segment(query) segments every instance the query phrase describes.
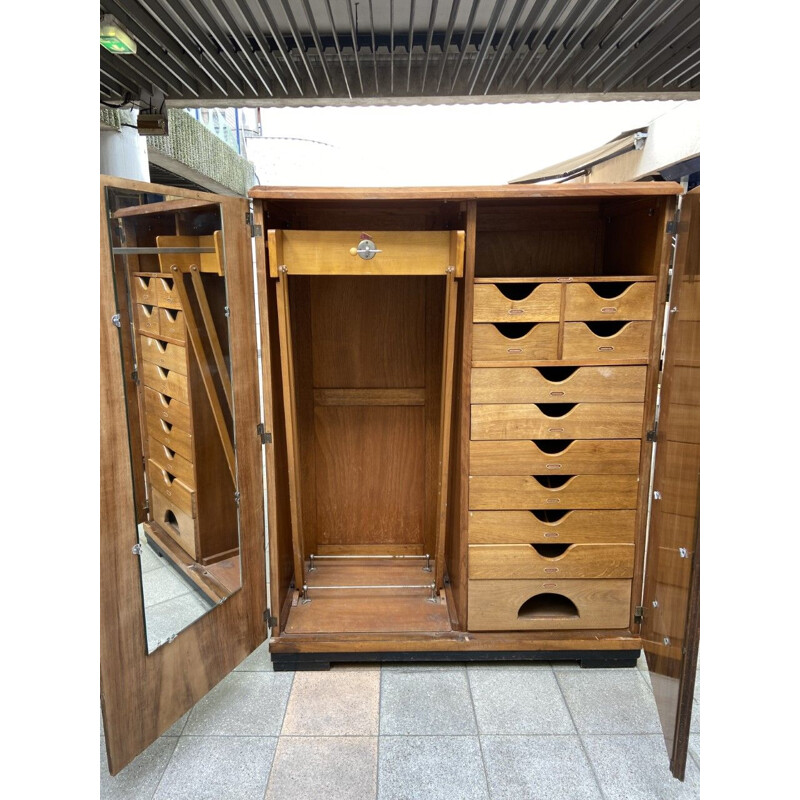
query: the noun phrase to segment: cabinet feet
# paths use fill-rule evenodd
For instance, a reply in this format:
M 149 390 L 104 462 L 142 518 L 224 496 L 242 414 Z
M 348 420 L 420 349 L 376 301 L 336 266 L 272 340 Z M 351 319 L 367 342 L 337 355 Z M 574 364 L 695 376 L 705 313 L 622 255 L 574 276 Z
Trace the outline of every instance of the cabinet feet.
M 580 663 L 581 668 L 587 669 L 604 668 L 628 668 L 636 666 L 640 653 L 639 649 L 629 651 L 610 651 L 585 654 L 581 654 Z

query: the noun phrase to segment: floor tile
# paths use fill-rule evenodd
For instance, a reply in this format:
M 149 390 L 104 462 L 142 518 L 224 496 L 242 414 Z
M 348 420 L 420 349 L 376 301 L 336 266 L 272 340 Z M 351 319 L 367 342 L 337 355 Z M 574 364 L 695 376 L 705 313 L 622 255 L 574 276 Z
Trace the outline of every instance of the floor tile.
M 100 800 L 150 800 L 154 793 L 163 775 L 174 749 L 177 740 L 173 738 L 161 738 L 157 740 L 115 776 L 111 776 L 108 771 L 105 741 L 101 736 L 100 743 Z
M 282 723 L 292 681 L 293 673 L 233 672 L 225 678 L 193 707 L 184 730 L 184 735 L 215 736 L 278 736 Z
M 155 551 L 148 545 L 143 544 L 140 559 L 141 569 L 142 573 L 146 573 L 156 569 L 165 567 L 165 562 L 163 558 L 157 555 Z
M 700 733 L 700 704 L 695 700 L 692 704 L 692 708 L 690 724 L 690 733 Z
M 309 800 L 314 797 L 326 800 L 374 800 L 376 794 L 378 737 L 295 737 L 283 736 L 279 740 L 271 771 L 265 800 Z
M 187 712 L 179 718 L 169 729 L 162 734 L 162 736 L 174 736 L 176 737 L 181 735 L 185 728 L 190 712 Z
M 143 582 L 144 604 L 146 608 L 188 593 L 193 591 L 183 580 L 175 575 L 171 569 L 165 568 L 148 572 L 143 575 Z
M 663 737 L 659 735 L 583 736 L 583 742 L 607 800 L 688 800 L 700 797 L 699 770 L 691 759 L 687 760 L 685 782 L 678 781 L 671 775 Z
M 277 741 L 275 737 L 180 737 L 174 752 L 153 800 L 262 800 L 264 793 Z
M 273 667 L 271 657 L 269 650 L 269 642 L 267 639 L 236 667 L 234 671 L 241 672 L 273 672 Z
M 540 736 L 480 736 L 482 749 L 492 800 L 591 800 L 602 800 L 602 795 L 578 736 Z
M 381 679 L 380 714 L 380 731 L 382 735 L 457 735 L 478 734 L 469 689 L 466 670 L 460 671 L 382 672 Z
M 553 671 L 508 668 L 503 670 L 483 670 L 470 667 L 467 672 L 480 734 L 571 734 L 576 732 Z
M 653 694 L 637 670 L 615 670 L 590 670 L 557 672 L 556 676 L 579 734 L 634 734 L 657 733 L 662 731 Z
M 192 590 L 187 593 L 146 609 L 146 627 L 148 651 L 151 652 L 166 641 L 172 636 L 183 630 L 202 616 L 213 607 L 210 603 L 204 601 Z
M 689 740 L 689 753 L 698 765 L 700 764 L 700 733 L 690 733 Z
M 378 732 L 380 670 L 348 670 L 324 672 L 296 672 L 281 733 L 285 735 L 330 736 L 344 735 L 357 736 L 375 736 Z
M 379 747 L 378 770 L 378 800 L 489 800 L 489 796 L 482 761 L 478 737 L 474 736 L 403 736 L 395 737 L 381 737 Z

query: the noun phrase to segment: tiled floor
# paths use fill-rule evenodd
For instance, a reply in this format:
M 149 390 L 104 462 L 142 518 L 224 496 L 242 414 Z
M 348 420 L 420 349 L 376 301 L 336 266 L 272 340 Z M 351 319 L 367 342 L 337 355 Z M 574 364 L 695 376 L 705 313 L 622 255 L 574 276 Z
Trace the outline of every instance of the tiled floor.
M 101 798 L 221 800 L 576 800 L 677 800 L 699 797 L 699 672 L 685 784 L 672 779 L 644 659 L 637 670 L 582 670 L 575 664 L 420 665 L 338 666 L 327 672 L 274 673 L 264 644 L 135 761 L 114 778 L 108 776 L 101 737 Z

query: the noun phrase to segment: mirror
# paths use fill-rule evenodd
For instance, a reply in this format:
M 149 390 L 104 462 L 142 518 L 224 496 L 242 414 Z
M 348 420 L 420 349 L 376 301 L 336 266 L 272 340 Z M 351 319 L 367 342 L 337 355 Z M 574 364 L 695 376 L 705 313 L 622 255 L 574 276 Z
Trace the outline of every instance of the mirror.
M 137 522 L 137 529 L 131 531 L 131 547 L 139 556 L 148 654 L 168 641 L 240 588 L 241 580 L 230 349 L 221 208 L 220 204 L 117 188 L 107 188 L 108 226 L 116 295 Z

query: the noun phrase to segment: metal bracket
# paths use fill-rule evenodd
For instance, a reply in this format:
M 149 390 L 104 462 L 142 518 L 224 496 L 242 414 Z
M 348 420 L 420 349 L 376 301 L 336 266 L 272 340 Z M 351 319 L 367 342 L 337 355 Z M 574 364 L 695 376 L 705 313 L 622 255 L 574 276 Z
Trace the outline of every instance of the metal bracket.
M 257 428 L 257 433 L 259 436 L 263 445 L 270 444 L 272 443 L 272 436 L 271 432 L 266 431 L 264 423 L 258 423 Z
M 132 547 L 132 554 L 139 556 L 141 556 L 142 552 L 142 544 L 138 543 Z
M 263 235 L 262 226 L 254 224 L 254 216 L 252 212 L 248 211 L 245 215 L 245 224 L 249 226 L 250 230 L 250 234 L 251 238 L 256 237 L 260 237 Z
M 114 326 L 118 328 L 121 328 L 121 315 L 118 313 L 116 313 L 111 317 L 111 321 Z
M 230 310 L 229 306 L 225 306 L 224 309 L 224 316 L 227 318 L 231 317 L 230 316 Z
M 679 547 L 678 549 L 680 557 L 683 558 L 688 558 L 688 552 L 687 548 L 683 547 Z
M 669 234 L 673 235 L 677 234 L 678 224 L 677 219 L 667 221 L 666 232 Z
M 238 508 L 240 504 L 240 498 L 241 496 L 239 491 L 235 491 L 234 496 L 235 503 Z
M 634 623 L 642 623 L 643 619 L 643 606 L 640 605 L 635 607 L 634 612 Z
M 277 618 L 271 615 L 271 611 L 268 607 L 264 613 L 263 618 L 268 627 L 273 628 L 277 626 L 278 622 Z
M 654 423 L 653 429 L 647 431 L 646 436 L 646 440 L 649 442 L 657 442 L 657 433 L 658 423 Z

